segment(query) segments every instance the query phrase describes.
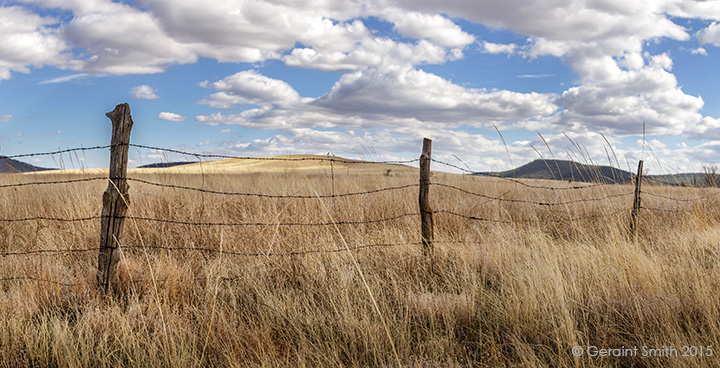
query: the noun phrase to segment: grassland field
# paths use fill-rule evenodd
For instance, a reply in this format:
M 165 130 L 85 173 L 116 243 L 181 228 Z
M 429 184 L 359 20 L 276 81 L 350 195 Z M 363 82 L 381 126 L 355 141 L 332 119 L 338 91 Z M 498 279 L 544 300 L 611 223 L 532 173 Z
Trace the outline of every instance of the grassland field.
M 65 218 L 99 216 L 106 181 L 0 188 L 0 309 L 0 367 L 278 367 L 394 366 L 413 367 L 720 367 L 720 190 L 645 186 L 644 191 L 686 201 L 644 195 L 643 206 L 662 210 L 641 209 L 638 238 L 628 235 L 632 195 L 590 200 L 634 191 L 630 185 L 607 185 L 575 190 L 553 190 L 528 187 L 501 179 L 434 172 L 431 180 L 510 201 L 494 200 L 439 186 L 430 188 L 436 239 L 431 257 L 422 254 L 418 215 L 364 224 L 332 225 L 343 221 L 368 221 L 418 212 L 417 187 L 337 198 L 268 198 L 220 195 L 130 182 L 130 216 L 202 223 L 263 223 L 243 226 L 198 226 L 127 219 L 121 241 L 121 259 L 112 291 L 108 296 L 95 286 L 97 251 L 14 254 L 38 250 L 91 249 L 99 245 L 99 220 L 68 222 L 44 220 L 9 222 L 4 220 L 39 216 Z M 230 192 L 316 196 L 364 191 L 418 183 L 417 169 L 394 166 L 377 166 L 356 170 L 336 164 L 328 176 L 328 166 L 237 170 L 214 167 L 131 170 L 130 177 L 156 182 Z M 589 348 L 673 347 L 683 354 L 682 346 L 713 347 L 714 356 L 697 356 L 589 356 Z M 65 172 L 1 175 L 0 185 L 94 177 L 104 172 Z M 533 185 L 568 187 L 570 183 L 528 180 Z M 555 202 L 584 201 L 550 206 L 530 204 L 521 201 Z M 442 210 L 498 221 L 491 222 L 450 215 Z M 331 225 L 284 226 L 289 222 L 327 223 Z M 585 349 L 580 357 L 572 354 L 575 345 Z

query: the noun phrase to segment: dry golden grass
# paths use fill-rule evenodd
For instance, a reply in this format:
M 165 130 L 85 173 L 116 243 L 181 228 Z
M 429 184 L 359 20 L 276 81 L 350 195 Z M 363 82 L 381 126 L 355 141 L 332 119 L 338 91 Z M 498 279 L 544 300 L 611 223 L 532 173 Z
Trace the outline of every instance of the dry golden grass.
M 431 187 L 431 208 L 508 222 L 482 222 L 442 213 L 435 213 L 435 252 L 430 262 L 419 247 L 419 217 L 413 216 L 381 223 L 329 226 L 281 226 L 288 222 L 319 223 L 338 221 L 363 221 L 417 212 L 417 188 L 342 198 L 300 199 L 220 196 L 131 182 L 130 216 L 197 222 L 259 222 L 265 226 L 196 226 L 126 220 L 122 243 L 124 248 L 113 293 L 105 297 L 94 285 L 97 252 L 12 255 L 6 253 L 48 249 L 82 249 L 98 247 L 100 220 L 68 223 L 49 221 L 0 222 L 0 278 L 28 276 L 57 282 L 26 280 L 0 281 L 0 366 L 227 367 L 268 366 L 391 366 L 422 367 L 473 366 L 602 367 L 606 366 L 673 367 L 717 366 L 717 355 L 712 357 L 573 357 L 571 347 L 592 345 L 600 348 L 710 346 L 720 351 L 720 225 L 717 199 L 684 203 L 646 195 L 642 202 L 648 206 L 688 213 L 643 211 L 637 244 L 627 234 L 632 196 L 554 206 L 495 201 L 436 186 Z M 132 176 L 151 181 L 217 190 L 289 195 L 345 193 L 417 183 L 417 171 L 352 174 L 336 170 L 334 184 L 325 173 L 292 171 L 258 174 L 172 174 L 132 172 Z M 99 215 L 105 181 L 0 189 L 0 220 L 39 216 L 73 218 Z M 431 180 L 506 199 L 558 202 L 632 192 L 631 186 L 603 186 L 571 191 L 534 189 L 496 179 L 435 173 Z M 1 175 L 0 184 L 78 178 L 78 174 Z M 709 190 L 646 186 L 648 192 L 683 198 L 720 194 Z M 188 250 L 164 250 L 151 247 L 185 247 L 251 253 L 243 256 Z M 399 245 L 347 251 L 341 249 L 386 242 Z M 282 254 L 298 251 L 342 250 L 290 256 Z M 569 186 L 565 183 L 532 181 L 536 185 Z

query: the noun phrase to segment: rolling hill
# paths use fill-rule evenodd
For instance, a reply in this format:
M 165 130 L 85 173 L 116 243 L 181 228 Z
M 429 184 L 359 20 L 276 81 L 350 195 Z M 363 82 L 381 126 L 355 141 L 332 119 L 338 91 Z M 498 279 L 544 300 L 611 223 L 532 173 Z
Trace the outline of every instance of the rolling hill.
M 632 175 L 629 171 L 622 170 L 608 166 L 588 165 L 566 160 L 546 160 L 538 159 L 512 170 L 483 174 L 494 176 L 512 178 L 559 180 L 589 182 L 628 183 L 632 181 Z

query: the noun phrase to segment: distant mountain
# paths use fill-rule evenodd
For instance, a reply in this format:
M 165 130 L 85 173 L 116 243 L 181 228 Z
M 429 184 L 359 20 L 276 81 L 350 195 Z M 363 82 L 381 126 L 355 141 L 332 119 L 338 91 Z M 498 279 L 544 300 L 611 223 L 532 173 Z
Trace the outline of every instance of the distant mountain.
M 15 173 L 34 172 L 38 171 L 55 170 L 53 169 L 39 167 L 16 160 L 8 158 L 5 156 L 0 156 L 0 173 Z
M 137 167 L 140 168 L 164 168 L 183 165 L 196 163 L 194 162 L 162 162 L 160 163 L 156 163 L 139 166 Z
M 706 175 L 703 173 L 683 173 L 679 174 L 651 175 L 650 177 L 658 183 L 663 184 L 681 186 L 703 186 L 706 180 Z
M 566 160 L 546 160 L 538 159 L 515 169 L 501 172 L 480 173 L 486 175 L 510 178 L 517 178 L 574 181 L 583 182 L 596 182 L 626 184 L 632 182 L 633 174 L 627 171 L 608 166 L 596 165 L 588 165 Z M 705 180 L 705 175 L 701 173 L 683 173 L 679 174 L 647 175 L 642 178 L 644 182 L 652 182 L 659 184 L 681 186 L 702 186 Z
M 495 176 L 511 178 L 520 178 L 590 182 L 624 183 L 628 183 L 632 181 L 632 173 L 608 166 L 586 165 L 572 161 L 562 160 L 546 160 L 538 159 L 512 170 L 484 174 Z

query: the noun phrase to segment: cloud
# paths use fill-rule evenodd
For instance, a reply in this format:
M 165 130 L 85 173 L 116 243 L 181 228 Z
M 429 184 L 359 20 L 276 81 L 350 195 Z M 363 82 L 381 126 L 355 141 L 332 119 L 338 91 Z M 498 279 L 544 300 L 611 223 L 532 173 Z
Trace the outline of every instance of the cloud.
M 510 54 L 514 54 L 516 49 L 517 49 L 517 45 L 513 43 L 509 44 L 503 44 L 491 43 L 486 41 L 482 43 L 482 45 L 484 51 L 491 54 L 499 54 L 503 53 Z
M 592 79 L 579 86 L 571 88 L 564 92 L 556 102 L 563 108 L 558 114 L 544 119 L 542 123 L 548 123 L 551 129 L 563 131 L 585 131 L 592 130 L 617 135 L 638 135 L 644 121 L 650 134 L 661 134 L 676 135 L 690 132 L 694 125 L 698 124 L 702 117 L 698 112 L 703 106 L 703 99 L 684 94 L 677 84 L 676 77 L 663 68 L 668 66 L 668 61 L 660 57 L 656 62 L 639 70 L 621 70 L 612 60 L 606 60 L 606 69 L 596 65 L 589 72 Z
M 166 34 L 157 18 L 151 14 L 128 5 L 104 0 L 98 0 L 90 2 L 68 2 L 70 10 L 75 14 L 74 18 L 62 27 L 62 36 L 75 47 L 84 48 L 89 57 L 79 60 L 82 64 L 75 69 L 87 72 L 119 74 L 145 74 L 162 72 L 167 65 L 197 62 L 197 55 L 191 49 Z
M 91 74 L 83 73 L 76 73 L 78 74 L 74 74 L 61 77 L 54 78 L 42 81 L 38 84 L 44 85 L 47 84 L 51 84 L 68 82 L 73 80 L 86 78 L 91 76 Z
M 417 39 L 428 39 L 441 46 L 452 48 L 464 47 L 474 42 L 475 37 L 465 32 L 451 20 L 441 15 L 407 11 L 397 8 L 389 8 L 384 11 L 382 16 L 394 24 L 394 29 L 406 37 Z
M 715 46 L 720 46 L 720 23 L 714 22 L 707 27 L 697 32 L 696 36 L 702 44 L 712 44 Z
M 23 0 L 38 7 L 64 9 L 74 16 L 51 31 L 58 34 L 57 40 L 63 40 L 63 50 L 73 48 L 76 56 L 68 66 L 75 70 L 87 73 L 138 74 L 163 72 L 170 65 L 196 62 L 201 56 L 224 62 L 260 62 L 271 59 L 282 59 L 292 66 L 313 67 L 330 71 L 349 71 L 387 61 L 389 53 L 403 62 L 422 63 L 440 63 L 461 57 L 463 48 L 474 41 L 474 36 L 464 31 L 447 16 L 390 7 L 377 3 L 344 2 L 340 4 L 324 1 L 310 3 L 295 1 L 270 2 L 265 1 L 221 2 L 150 0 L 140 0 L 132 5 L 108 0 L 79 1 Z M 378 37 L 366 27 L 362 20 L 370 15 L 390 20 L 397 32 L 418 42 L 398 42 L 386 37 Z
M 458 126 L 462 124 L 481 126 L 519 120 L 537 119 L 554 112 L 557 107 L 553 104 L 554 95 L 531 93 L 526 94 L 507 91 L 487 91 L 480 89 L 469 89 L 452 83 L 438 76 L 407 66 L 388 65 L 383 68 L 367 68 L 345 75 L 324 95 L 317 99 L 301 98 L 285 83 L 262 76 L 254 72 L 234 75 L 217 82 L 203 84 L 223 91 L 214 94 L 201 102 L 215 107 L 228 108 L 240 103 L 252 103 L 261 106 L 233 114 L 216 113 L 196 115 L 196 120 L 208 125 L 235 124 L 254 129 L 288 129 L 294 127 L 319 127 L 368 128 L 386 126 Z
M 139 2 L 141 6 L 146 7 L 161 24 L 169 36 L 178 41 L 191 46 L 195 51 L 202 55 L 215 58 L 221 61 L 248 62 L 260 61 L 273 56 L 280 50 L 291 49 L 298 42 L 313 48 L 325 51 L 349 51 L 357 40 L 363 38 L 368 32 L 362 22 L 356 21 L 345 22 L 346 18 L 332 8 L 338 7 L 323 2 L 311 5 L 296 1 L 277 2 L 257 1 L 234 2 L 172 1 L 160 1 L 147 0 Z M 352 17 L 357 17 L 360 7 L 353 4 Z
M 7 115 L 0 115 L 0 122 L 11 122 L 13 118 L 13 115 L 9 115 L 9 114 Z
M 266 105 L 283 105 L 299 101 L 301 96 L 287 83 L 283 81 L 266 77 L 253 70 L 248 70 L 226 77 L 221 80 L 211 83 L 207 81 L 201 83 L 202 86 L 220 91 L 201 101 L 199 103 L 208 105 L 218 108 L 227 108 L 241 104 Z
M 169 112 L 162 112 L 158 114 L 157 118 L 160 120 L 179 122 L 185 121 L 187 118 L 186 116 L 182 116 L 178 114 Z
M 414 65 L 427 64 L 442 64 L 448 61 L 457 59 L 462 57 L 462 51 L 458 49 L 448 49 L 426 40 L 421 40 L 414 44 L 396 42 L 387 38 L 373 37 L 364 38 L 351 52 L 322 52 L 309 48 L 296 48 L 288 55 L 283 58 L 287 66 L 317 69 L 329 72 L 350 72 L 373 66 L 380 67 L 393 64 L 397 65 L 410 64 Z
M 37 15 L 20 6 L 0 6 L 0 81 L 11 78 L 11 71 L 28 73 L 30 66 L 40 67 L 44 65 L 52 65 L 65 68 L 71 64 L 69 56 L 66 52 L 69 47 L 52 26 L 58 23 L 57 19 Z
M 644 1 L 627 2 L 619 1 L 591 1 L 559 0 L 551 2 L 539 2 L 532 0 L 503 1 L 499 0 L 470 2 L 454 0 L 440 2 L 428 0 L 397 0 L 396 6 L 412 11 L 448 14 L 493 27 L 509 29 L 518 34 L 530 36 L 536 39 L 576 44 L 602 43 L 609 47 L 614 43 L 619 43 L 618 48 L 638 40 L 666 37 L 681 39 L 690 38 L 684 28 L 672 22 L 666 15 L 669 8 L 661 1 L 656 2 Z
M 132 88 L 129 92 L 133 99 L 146 99 L 152 100 L 160 98 L 155 93 L 157 90 L 148 85 L 140 85 Z
M 488 125 L 488 124 L 537 118 L 555 111 L 556 107 L 552 102 L 553 95 L 533 93 L 526 94 L 507 91 L 492 91 L 464 88 L 440 77 L 408 66 L 383 69 L 370 68 L 343 76 L 327 93 L 312 104 L 346 115 L 358 115 L 369 119 L 381 115 L 380 119 L 395 118 L 411 118 L 420 121 L 431 121 L 457 124 Z
M 524 75 L 519 75 L 516 77 L 521 78 L 528 79 L 528 78 L 532 79 L 539 78 L 546 78 L 553 77 L 556 75 L 554 74 L 522 74 Z
M 708 54 L 705 48 L 700 47 L 692 50 L 691 49 L 691 54 L 696 55 L 700 55 L 707 56 Z
M 160 73 L 173 64 L 193 63 L 203 57 L 225 62 L 260 62 L 277 59 L 288 66 L 345 73 L 326 94 L 317 99 L 303 98 L 289 83 L 249 70 L 202 84 L 213 92 L 200 102 L 213 109 L 231 109 L 197 115 L 195 119 L 209 125 L 235 124 L 254 129 L 282 129 L 288 137 L 332 137 L 315 132 L 322 128 L 355 128 L 393 129 L 394 134 L 407 129 L 457 131 L 462 124 L 482 128 L 489 124 L 533 130 L 551 130 L 579 134 L 595 131 L 634 136 L 644 120 L 650 133 L 702 138 L 720 136 L 718 119 L 702 115 L 703 99 L 684 93 L 673 72 L 673 60 L 669 54 L 649 54 L 647 45 L 660 39 L 689 40 L 691 31 L 674 21 L 679 18 L 704 19 L 711 23 L 693 35 L 702 46 L 690 52 L 705 55 L 707 45 L 720 46 L 720 6 L 717 2 L 685 1 L 556 0 L 551 2 L 490 0 L 486 1 L 375 0 L 363 1 L 263 1 L 139 0 L 135 2 L 38 0 L 21 0 L 33 6 L 0 6 L 0 80 L 10 78 L 12 72 L 28 72 L 32 66 L 53 65 L 80 73 L 47 82 L 62 82 L 87 74 Z M 556 56 L 576 74 L 573 84 L 559 95 L 465 88 L 421 69 L 422 65 L 445 63 L 462 58 L 476 38 L 461 26 L 466 21 L 517 34 L 525 42 L 507 43 L 477 42 L 484 53 L 517 55 L 527 59 Z M 32 13 L 47 14 L 57 7 L 67 12 L 59 19 Z M 373 18 L 380 19 L 380 29 L 368 29 L 378 23 Z M 294 129 L 312 129 L 305 132 L 287 133 Z M 156 92 L 148 86 L 150 97 Z M 517 147 L 527 145 L 518 140 Z
M 636 134 L 634 127 L 646 121 L 654 133 L 694 136 L 700 131 L 707 131 L 712 127 L 700 112 L 704 103 L 702 98 L 684 94 L 672 72 L 673 61 L 668 54 L 650 55 L 642 52 L 647 42 L 665 38 L 683 41 L 690 39 L 688 31 L 670 18 L 672 14 L 692 13 L 694 17 L 704 17 L 715 13 L 720 19 L 720 12 L 708 5 L 698 6 L 678 6 L 663 2 L 587 1 L 561 0 L 550 3 L 521 0 L 512 2 L 496 1 L 467 2 L 455 1 L 442 2 L 399 0 L 395 5 L 409 11 L 444 14 L 460 17 L 492 27 L 503 28 L 528 37 L 526 45 L 482 43 L 482 49 L 489 53 L 516 53 L 528 58 L 547 56 L 560 57 L 577 75 L 576 85 L 566 90 L 556 102 L 561 109 L 556 113 L 541 119 L 520 121 L 513 126 L 526 129 L 553 129 L 557 131 L 589 131 L 594 130 L 616 134 Z M 701 43 L 714 43 L 720 40 L 720 24 L 715 22 L 695 35 Z

